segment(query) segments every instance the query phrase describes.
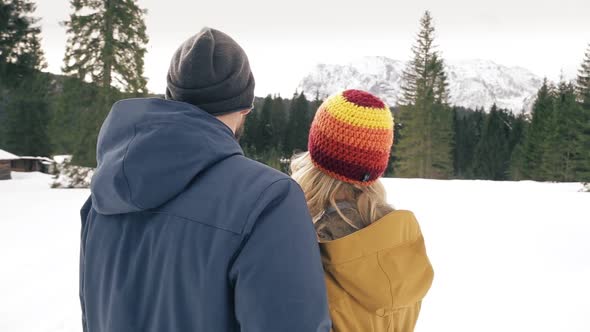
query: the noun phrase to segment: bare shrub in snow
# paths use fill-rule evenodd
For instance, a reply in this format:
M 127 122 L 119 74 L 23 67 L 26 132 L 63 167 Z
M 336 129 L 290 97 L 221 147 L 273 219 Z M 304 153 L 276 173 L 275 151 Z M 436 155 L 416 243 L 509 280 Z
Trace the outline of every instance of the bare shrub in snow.
M 57 156 L 53 158 L 56 162 L 56 172 L 53 183 L 51 185 L 52 188 L 89 188 L 94 169 L 86 167 L 71 165 L 71 156 Z

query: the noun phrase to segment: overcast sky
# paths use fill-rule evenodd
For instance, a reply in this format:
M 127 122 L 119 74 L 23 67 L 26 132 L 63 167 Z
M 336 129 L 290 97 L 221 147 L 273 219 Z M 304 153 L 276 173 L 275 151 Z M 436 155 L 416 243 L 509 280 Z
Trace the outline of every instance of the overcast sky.
M 567 76 L 573 77 L 590 42 L 590 0 L 421 0 L 406 1 L 392 0 L 309 0 L 287 1 L 267 0 L 231 1 L 139 0 L 140 6 L 148 10 L 146 21 L 150 40 L 145 61 L 145 72 L 149 80 L 148 86 L 151 92 L 163 93 L 169 59 L 180 43 L 205 26 L 217 28 L 229 34 L 241 44 L 248 54 L 257 82 L 256 94 L 260 96 L 275 92 L 290 95 L 303 75 L 319 62 L 341 63 L 366 55 L 380 55 L 407 61 L 418 28 L 419 19 L 426 8 L 432 12 L 437 30 L 436 42 L 444 57 L 450 60 L 473 59 L 489 59 L 501 64 L 524 67 L 539 75 L 557 80 L 562 69 Z M 65 30 L 58 22 L 66 20 L 71 11 L 68 0 L 37 0 L 37 16 L 42 17 L 43 45 L 50 71 L 58 74 L 62 65 L 66 39 Z

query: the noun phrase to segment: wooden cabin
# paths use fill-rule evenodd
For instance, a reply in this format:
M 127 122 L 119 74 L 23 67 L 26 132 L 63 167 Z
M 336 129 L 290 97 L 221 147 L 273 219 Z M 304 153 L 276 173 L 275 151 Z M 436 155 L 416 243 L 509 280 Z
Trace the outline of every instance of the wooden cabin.
M 0 149 L 0 180 L 6 180 L 11 179 L 12 163 L 14 160 L 18 160 L 20 158 L 19 157 L 6 151 Z
M 55 161 L 49 158 L 43 157 L 31 157 L 27 156 L 21 157 L 0 149 L 0 180 L 4 180 L 11 179 L 11 172 L 38 172 L 49 173 L 54 167 Z
M 20 157 L 17 159 L 11 161 L 11 167 L 12 171 L 17 172 L 39 172 L 48 173 L 49 165 L 54 162 L 51 159 L 43 157 Z

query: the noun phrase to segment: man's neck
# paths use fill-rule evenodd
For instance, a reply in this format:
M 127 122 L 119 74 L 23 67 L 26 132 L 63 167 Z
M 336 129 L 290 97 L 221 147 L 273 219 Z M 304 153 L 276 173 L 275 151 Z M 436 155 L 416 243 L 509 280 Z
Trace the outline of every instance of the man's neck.
M 218 116 L 216 116 L 216 118 L 228 126 L 232 131 L 235 134 L 237 128 L 240 120 L 239 114 L 237 113 L 229 113 L 231 114 L 226 114 Z

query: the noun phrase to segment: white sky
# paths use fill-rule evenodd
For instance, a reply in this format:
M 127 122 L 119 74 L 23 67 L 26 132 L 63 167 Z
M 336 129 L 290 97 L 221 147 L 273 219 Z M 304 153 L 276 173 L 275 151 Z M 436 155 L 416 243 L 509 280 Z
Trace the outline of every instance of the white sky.
M 227 32 L 242 45 L 248 54 L 257 83 L 256 96 L 279 92 L 290 97 L 300 80 L 317 62 L 340 63 L 365 55 L 381 55 L 401 60 L 407 60 L 418 29 L 418 21 L 425 9 L 429 9 L 433 14 L 437 31 L 437 44 L 447 60 L 476 59 L 489 59 L 501 64 L 522 66 L 537 74 L 556 80 L 563 69 L 567 77 L 574 77 L 590 39 L 590 0 L 416 0 L 412 1 L 388 0 L 300 0 L 293 2 L 270 0 L 227 1 L 139 0 L 140 6 L 149 10 L 146 20 L 150 41 L 145 61 L 145 73 L 149 80 L 148 87 L 152 92 L 163 93 L 169 60 L 179 44 L 206 25 Z M 43 45 L 50 71 L 60 73 L 66 42 L 65 29 L 58 22 L 66 20 L 71 11 L 68 0 L 37 0 L 37 16 L 42 17 Z

